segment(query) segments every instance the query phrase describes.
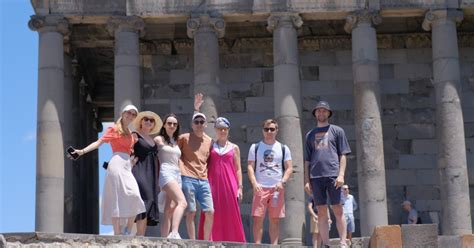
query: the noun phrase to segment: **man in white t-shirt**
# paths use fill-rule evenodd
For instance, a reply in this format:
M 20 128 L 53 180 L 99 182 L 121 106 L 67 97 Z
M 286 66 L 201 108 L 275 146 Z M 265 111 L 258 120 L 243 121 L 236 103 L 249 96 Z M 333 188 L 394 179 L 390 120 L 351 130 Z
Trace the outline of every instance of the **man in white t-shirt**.
M 248 158 L 248 173 L 249 179 L 252 185 L 254 194 L 252 208 L 254 242 L 260 245 L 263 232 L 263 223 L 267 208 L 269 208 L 269 231 L 271 244 L 278 244 L 279 234 L 280 219 L 285 217 L 285 192 L 284 188 L 293 170 L 290 149 L 276 140 L 276 136 L 278 132 L 278 124 L 274 119 L 269 119 L 263 122 L 263 133 L 264 139 L 258 143 L 254 144 L 250 147 Z

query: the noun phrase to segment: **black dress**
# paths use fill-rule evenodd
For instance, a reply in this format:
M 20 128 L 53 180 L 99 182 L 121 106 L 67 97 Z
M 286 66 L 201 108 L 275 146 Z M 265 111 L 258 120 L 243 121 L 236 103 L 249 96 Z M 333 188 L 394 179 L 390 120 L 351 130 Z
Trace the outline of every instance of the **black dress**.
M 137 215 L 136 220 L 141 220 L 147 218 L 147 226 L 156 226 L 159 222 L 158 196 L 159 190 L 159 170 L 158 166 L 157 147 L 155 143 L 152 147 L 139 133 L 134 132 L 138 135 L 138 139 L 134 146 L 134 153 L 139 159 L 136 165 L 133 167 L 132 172 L 138 184 L 141 197 L 145 204 L 146 212 Z

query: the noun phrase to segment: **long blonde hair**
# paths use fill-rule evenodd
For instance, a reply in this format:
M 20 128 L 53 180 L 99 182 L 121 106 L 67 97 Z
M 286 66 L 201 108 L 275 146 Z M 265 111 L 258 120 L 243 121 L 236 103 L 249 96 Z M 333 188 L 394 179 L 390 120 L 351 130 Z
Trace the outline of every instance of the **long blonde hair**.
M 129 131 L 128 127 L 125 127 L 124 129 L 122 121 L 122 116 L 116 121 L 115 125 L 118 132 L 121 136 L 123 136 L 130 135 L 130 131 Z

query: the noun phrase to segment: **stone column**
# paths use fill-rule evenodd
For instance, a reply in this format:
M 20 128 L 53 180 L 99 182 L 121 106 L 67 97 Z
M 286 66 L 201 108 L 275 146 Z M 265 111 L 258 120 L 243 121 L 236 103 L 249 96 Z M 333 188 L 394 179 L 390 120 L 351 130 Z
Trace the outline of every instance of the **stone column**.
M 187 35 L 194 40 L 194 94 L 200 92 L 204 94 L 204 102 L 201 107 L 200 111 L 206 115 L 209 121 L 218 117 L 218 109 L 220 93 L 219 84 L 219 49 L 218 38 L 222 38 L 224 36 L 225 28 L 225 23 L 223 19 L 209 16 L 208 14 L 202 14 L 192 18 L 187 21 Z M 209 124 L 205 131 L 208 135 L 215 136 L 213 125 Z
M 451 9 L 427 11 L 422 27 L 427 31 L 432 30 L 433 77 L 436 99 L 436 118 L 438 146 L 438 168 L 440 176 L 440 184 L 442 207 L 442 235 L 459 235 L 472 233 L 469 191 L 463 116 L 459 94 L 460 86 L 460 70 L 456 23 L 462 21 L 463 17 L 462 11 Z
M 107 27 L 110 34 L 115 37 L 115 49 L 114 72 L 114 113 L 115 119 L 118 119 L 124 106 L 131 104 L 136 105 L 140 111 L 141 96 L 140 77 L 140 62 L 139 45 L 139 37 L 143 37 L 145 25 L 141 18 L 134 16 L 122 16 L 118 17 L 112 17 L 107 24 Z
M 68 21 L 61 16 L 46 15 L 48 16 L 32 16 L 28 24 L 31 30 L 39 32 L 39 54 L 38 77 L 37 130 L 37 155 L 36 178 L 36 231 L 45 232 L 54 232 L 59 233 L 63 232 L 64 192 L 64 151 L 62 126 L 64 119 L 64 57 L 63 59 L 64 48 L 63 44 L 64 36 L 69 33 Z
M 302 225 L 304 221 L 305 205 L 303 186 L 304 169 L 303 152 L 303 144 L 300 113 L 301 115 L 301 92 L 299 76 L 298 53 L 297 28 L 301 27 L 303 22 L 300 16 L 296 13 L 274 13 L 268 19 L 268 30 L 273 33 L 274 78 L 274 107 L 275 117 L 279 124 L 279 135 L 278 140 L 287 145 L 291 150 L 294 172 L 287 185 L 285 194 L 286 212 L 286 216 L 280 226 L 281 230 L 280 238 L 283 244 L 289 244 L 302 245 Z
M 360 213 L 361 232 L 362 236 L 370 236 L 376 226 L 388 224 L 385 174 L 383 140 L 381 118 L 380 86 L 379 85 L 379 70 L 376 33 L 374 26 L 381 23 L 381 18 L 377 11 L 367 9 L 351 12 L 346 18 L 345 31 L 352 34 L 352 64 L 354 89 L 353 87 L 356 137 L 357 165 Z

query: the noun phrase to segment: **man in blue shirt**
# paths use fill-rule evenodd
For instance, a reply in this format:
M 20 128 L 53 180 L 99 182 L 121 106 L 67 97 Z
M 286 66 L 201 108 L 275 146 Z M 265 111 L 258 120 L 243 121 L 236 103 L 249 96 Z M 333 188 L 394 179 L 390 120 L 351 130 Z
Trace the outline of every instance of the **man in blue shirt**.
M 347 228 L 347 237 L 352 243 L 352 234 L 355 230 L 355 225 L 353 212 L 357 209 L 357 204 L 353 196 L 354 195 L 349 194 L 349 186 L 347 185 L 343 185 L 342 188 L 341 204 L 343 205 L 343 211 L 346 222 Z
M 340 247 L 347 247 L 346 240 L 346 224 L 341 203 L 341 188 L 344 184 L 344 177 L 346 165 L 346 155 L 351 152 L 344 130 L 338 126 L 329 124 L 329 119 L 332 115 L 332 111 L 328 103 L 320 100 L 312 112 L 317 122 L 317 127 L 308 132 L 305 140 L 304 155 L 305 165 L 304 169 L 305 179 L 305 190 L 310 194 L 312 194 L 317 206 L 320 231 L 321 238 L 326 248 L 329 242 L 329 235 L 328 226 L 320 223 L 326 223 L 329 217 L 327 213 L 328 204 L 332 205 L 333 212 L 336 218 L 336 224 L 340 238 Z M 329 203 L 327 201 L 329 195 Z

